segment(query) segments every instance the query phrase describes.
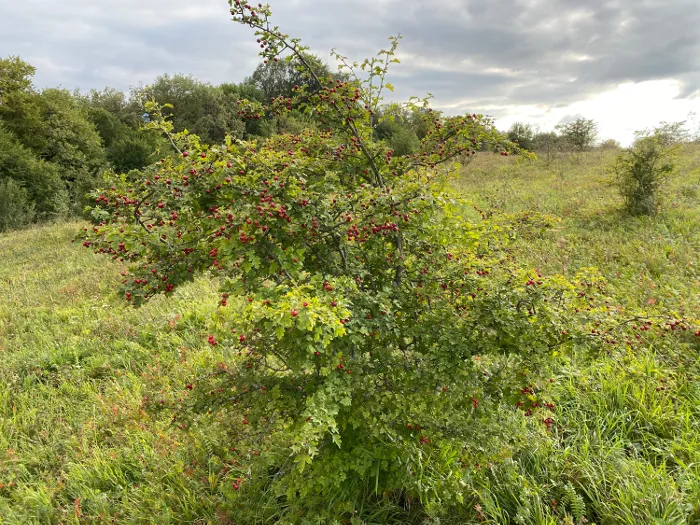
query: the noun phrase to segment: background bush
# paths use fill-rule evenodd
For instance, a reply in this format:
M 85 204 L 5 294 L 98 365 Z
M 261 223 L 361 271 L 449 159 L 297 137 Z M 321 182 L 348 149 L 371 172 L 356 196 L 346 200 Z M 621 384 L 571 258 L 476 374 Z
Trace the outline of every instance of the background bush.
M 638 136 L 633 145 L 619 154 L 610 169 L 614 176 L 617 187 L 624 200 L 626 210 L 633 215 L 653 215 L 658 212 L 660 204 L 660 191 L 675 170 L 674 160 L 677 153 L 677 147 L 663 130 L 649 134 L 645 134 Z
M 22 145 L 16 137 L 11 132 L 4 128 L 0 121 L 0 180 L 5 182 L 3 189 L 0 193 L 2 200 L 14 201 L 18 207 L 20 202 L 25 202 L 27 214 L 18 209 L 17 217 L 11 222 L 18 227 L 35 219 L 47 220 L 66 217 L 70 206 L 69 194 L 64 183 L 61 179 L 59 169 L 55 164 L 38 159 L 32 151 Z
M 14 180 L 9 178 L 4 178 L 0 180 L 0 231 L 4 231 L 26 225 L 30 223 L 34 220 L 35 214 L 34 206 L 27 191 Z

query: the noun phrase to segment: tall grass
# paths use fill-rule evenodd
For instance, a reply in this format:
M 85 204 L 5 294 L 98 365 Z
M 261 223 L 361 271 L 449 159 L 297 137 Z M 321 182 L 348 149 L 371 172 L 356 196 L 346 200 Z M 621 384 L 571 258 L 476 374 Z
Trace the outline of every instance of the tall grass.
M 237 498 L 227 469 L 238 460 L 219 421 L 205 419 L 182 431 L 174 409 L 188 400 L 185 385 L 230 357 L 206 343 L 204 328 L 217 304 L 216 283 L 204 277 L 178 291 L 173 298 L 157 298 L 139 310 L 129 308 L 113 293 L 123 268 L 69 242 L 81 224 L 71 223 L 0 234 L 0 523 L 275 523 L 276 500 L 259 495 L 254 502 Z M 700 523 L 700 344 L 692 341 L 680 349 L 667 345 L 660 335 L 649 338 L 642 350 L 567 357 L 552 386 L 556 420 L 550 430 L 509 407 L 503 407 L 503 426 L 514 433 L 495 432 L 487 463 L 465 465 L 464 503 L 426 511 L 397 495 L 393 503 L 365 512 L 365 523 L 435 523 L 439 523 L 544 524 L 588 523 L 634 525 Z M 597 266 L 604 272 L 624 307 L 666 308 L 690 317 L 700 318 L 700 149 L 688 146 L 679 158 L 679 175 L 670 181 L 659 216 L 634 218 L 620 212 L 623 202 L 606 180 L 605 169 L 614 154 L 596 151 L 546 166 L 541 162 L 519 164 L 480 158 L 455 182 L 482 210 L 497 209 L 510 214 L 549 214 L 554 226 L 514 231 L 513 252 L 543 272 L 573 275 L 580 267 Z

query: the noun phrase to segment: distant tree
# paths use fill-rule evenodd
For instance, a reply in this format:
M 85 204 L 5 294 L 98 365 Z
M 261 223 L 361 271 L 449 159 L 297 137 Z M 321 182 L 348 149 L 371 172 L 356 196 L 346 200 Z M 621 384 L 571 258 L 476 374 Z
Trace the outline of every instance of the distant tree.
M 55 164 L 71 197 L 71 204 L 75 212 L 81 210 L 84 202 L 83 197 L 101 179 L 101 175 L 107 164 L 102 140 L 79 100 L 66 90 L 52 88 L 37 92 L 32 91 L 19 96 L 7 97 L 7 103 L 0 107 L 0 118 L 21 144 L 30 150 L 40 159 Z
M 229 100 L 234 102 L 243 99 L 251 101 L 261 102 L 265 102 L 265 94 L 255 84 L 243 82 L 241 83 L 225 83 L 218 86 L 219 88 Z
M 321 87 L 301 69 L 298 62 L 293 60 L 278 60 L 259 64 L 251 76 L 245 80 L 246 84 L 254 85 L 263 95 L 263 102 L 269 102 L 276 97 L 292 98 L 294 94 L 294 86 L 308 86 L 312 91 Z M 333 75 L 319 57 L 310 55 L 307 59 L 318 73 L 319 77 L 331 77 L 339 75 Z
M 158 149 L 159 144 L 163 142 L 154 134 L 143 131 L 128 130 L 128 132 L 119 137 L 106 148 L 106 153 L 107 159 L 114 170 L 119 173 L 126 173 L 132 170 L 141 169 L 153 162 Z
M 0 175 L 0 232 L 21 227 L 30 223 L 34 220 L 36 213 L 35 206 L 29 197 L 29 193 L 25 188 L 12 178 L 5 178 Z
M 686 121 L 669 122 L 663 121 L 654 128 L 635 132 L 635 136 L 636 140 L 642 139 L 651 136 L 655 137 L 658 142 L 664 146 L 671 146 L 680 144 L 691 141 L 691 133 L 686 125 Z
M 155 153 L 163 141 L 155 134 L 142 130 L 144 109 L 127 97 L 124 93 L 107 87 L 102 91 L 93 90 L 85 94 L 76 94 L 86 110 L 88 118 L 96 128 L 103 142 L 106 158 L 112 168 L 119 173 L 124 173 L 134 169 L 139 169 L 153 162 Z
M 142 122 L 143 108 L 141 102 L 121 91 L 111 88 L 106 88 L 100 91 L 92 89 L 86 93 L 76 93 L 75 95 L 88 109 L 100 109 L 106 111 L 115 117 L 121 122 L 137 129 Z
M 6 98 L 12 94 L 26 94 L 32 92 L 32 79 L 35 73 L 35 68 L 26 62 L 15 56 L 11 56 L 5 59 L 0 59 L 0 106 L 6 104 Z
M 68 180 L 61 178 L 75 175 L 72 170 L 56 161 L 64 160 L 84 145 L 80 134 L 75 133 L 80 126 L 75 124 L 77 116 L 60 103 L 55 103 L 52 91 L 37 93 L 31 82 L 36 69 L 16 56 L 0 60 L 0 229 L 18 227 L 35 220 L 45 220 L 65 215 L 71 204 Z M 102 153 L 98 136 L 96 140 L 97 149 L 90 152 L 99 158 Z M 88 165 L 91 159 L 83 159 Z M 91 131 L 88 124 L 87 135 Z
M 34 220 L 46 220 L 64 216 L 68 211 L 70 202 L 69 197 L 56 165 L 39 159 L 34 152 L 22 145 L 15 135 L 4 127 L 0 121 L 0 230 L 22 226 Z
M 235 108 L 231 105 L 229 100 L 222 89 L 200 81 L 191 76 L 179 75 L 164 75 L 157 78 L 152 85 L 132 90 L 132 99 L 143 102 L 152 99 L 162 105 L 169 104 L 173 106 L 170 110 L 172 114 L 172 122 L 176 131 L 187 130 L 198 135 L 207 144 L 222 143 L 226 135 L 242 137 L 245 131 L 244 123 L 236 114 Z
M 223 93 L 230 108 L 235 108 L 237 112 L 237 102 L 240 100 L 247 100 L 261 103 L 265 101 L 265 95 L 255 84 L 248 82 L 237 83 L 225 83 L 220 85 L 219 88 Z M 257 136 L 267 136 L 268 131 L 264 125 L 264 121 L 259 119 L 245 119 L 243 122 L 245 129 L 244 135 L 246 139 Z
M 562 141 L 560 136 L 555 132 L 538 132 L 534 134 L 532 141 L 532 151 L 534 151 L 548 163 L 553 161 L 560 149 L 561 143 Z
M 374 127 L 374 131 L 377 138 L 383 140 L 391 146 L 395 155 L 406 155 L 411 154 L 418 150 L 420 144 L 420 140 L 418 136 L 416 125 L 420 120 L 414 116 L 413 112 L 399 105 L 391 105 L 385 107 L 376 115 L 377 119 L 377 123 Z
M 508 131 L 507 135 L 510 141 L 516 142 L 523 148 L 532 151 L 534 144 L 535 131 L 531 124 L 515 122 Z
M 556 126 L 565 145 L 570 149 L 576 151 L 585 151 L 591 148 L 597 139 L 598 133 L 598 127 L 596 122 L 590 119 L 580 118 L 570 122 Z

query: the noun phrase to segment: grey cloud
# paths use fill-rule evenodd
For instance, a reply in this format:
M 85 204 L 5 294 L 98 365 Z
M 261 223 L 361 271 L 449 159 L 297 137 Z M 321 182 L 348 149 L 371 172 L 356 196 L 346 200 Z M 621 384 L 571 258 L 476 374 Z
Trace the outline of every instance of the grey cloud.
M 276 21 L 289 34 L 300 36 L 319 55 L 326 58 L 331 47 L 358 60 L 387 45 L 387 36 L 399 33 L 405 35 L 399 52 L 408 59 L 392 73 L 400 96 L 435 94 L 436 103 L 458 109 L 529 104 L 561 108 L 621 83 L 671 78 L 684 82 L 683 97 L 697 96 L 700 91 L 700 6 L 697 0 L 446 0 L 272 0 Z M 93 0 L 0 0 L 0 54 L 18 54 L 38 66 L 37 84 L 46 85 L 62 84 L 66 87 L 99 88 L 109 85 L 122 89 L 164 73 L 184 72 L 210 82 L 239 81 L 251 73 L 258 61 L 250 30 L 228 21 L 226 0 L 103 0 L 98 3 Z

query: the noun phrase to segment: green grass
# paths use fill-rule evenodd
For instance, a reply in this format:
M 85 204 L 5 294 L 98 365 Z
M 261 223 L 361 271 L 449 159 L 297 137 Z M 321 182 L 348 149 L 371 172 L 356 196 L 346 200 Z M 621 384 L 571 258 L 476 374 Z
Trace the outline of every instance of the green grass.
M 182 290 L 171 301 L 160 298 L 140 310 L 129 309 L 113 292 L 120 279 L 118 267 L 69 242 L 79 224 L 63 224 L 0 236 L 0 252 L 3 256 L 0 276 L 0 466 L 0 523 L 90 523 L 102 516 L 105 521 L 180 523 L 200 518 L 216 518 L 216 505 L 211 502 L 200 478 L 209 476 L 207 463 L 193 467 L 190 462 L 200 460 L 203 444 L 193 442 L 172 423 L 168 413 L 149 410 L 146 398 L 167 400 L 171 390 L 182 392 L 186 381 L 221 358 L 203 345 L 200 329 L 215 306 L 212 283 L 202 280 Z
M 572 486 L 581 498 L 589 520 L 601 524 L 667 524 L 700 523 L 700 393 L 698 351 L 700 347 L 696 341 L 691 349 L 651 343 L 642 349 L 592 358 L 574 356 L 551 395 L 558 401 L 557 426 L 552 439 L 521 451 L 515 466 L 502 465 L 525 486 Z M 597 152 L 551 163 L 504 164 L 488 158 L 480 159 L 461 176 L 458 187 L 484 209 L 495 208 L 509 213 L 550 214 L 560 219 L 554 226 L 535 235 L 522 235 L 513 244 L 520 258 L 547 273 L 562 273 L 572 277 L 582 267 L 596 266 L 604 273 L 622 309 L 640 306 L 652 312 L 663 308 L 694 319 L 700 319 L 700 147 L 688 146 L 681 157 L 679 173 L 666 188 L 663 213 L 654 218 L 632 218 L 621 213 L 622 201 L 607 181 L 606 167 L 614 154 Z M 541 509 L 552 503 L 539 501 L 537 493 L 508 495 L 502 488 L 512 485 L 497 477 L 487 485 L 495 523 L 517 522 L 515 515 L 529 516 L 524 523 L 551 523 Z
M 537 239 L 522 238 L 517 245 L 520 256 L 543 272 L 573 275 L 580 267 L 597 266 L 627 300 L 641 305 L 656 304 L 684 311 L 690 316 L 700 317 L 700 217 L 700 145 L 688 145 L 679 159 L 679 172 L 665 188 L 664 212 L 655 217 L 628 217 L 622 213 L 622 200 L 608 182 L 609 176 L 605 169 L 614 158 L 615 152 L 593 152 L 554 161 L 549 165 L 541 161 L 518 164 L 514 160 L 506 163 L 500 159 L 480 158 L 466 170 L 458 182 L 458 187 L 484 209 L 493 208 L 513 213 L 535 212 L 553 215 L 562 221 Z
M 228 357 L 206 343 L 205 326 L 216 306 L 216 284 L 204 278 L 179 290 L 172 298 L 158 298 L 135 311 L 114 294 L 122 267 L 69 242 L 81 224 L 67 223 L 0 235 L 0 523 L 227 523 L 227 442 L 216 421 L 182 432 L 171 408 L 188 395 L 184 386 Z M 522 439 L 503 444 L 500 460 L 471 473 L 472 484 L 465 488 L 466 502 L 441 523 L 544 524 L 578 523 L 584 514 L 590 524 L 700 524 L 700 344 L 694 341 L 681 347 L 651 342 L 643 348 L 594 356 L 570 356 L 553 387 L 557 423 L 551 432 L 534 423 L 524 425 Z M 574 159 L 519 164 L 488 157 L 475 161 L 456 183 L 481 208 L 516 214 L 539 212 L 559 218 L 552 228 L 519 231 L 513 247 L 522 259 L 544 272 L 572 274 L 587 265 L 601 268 L 623 308 L 665 309 L 700 319 L 700 147 L 689 147 L 682 153 L 680 174 L 669 184 L 661 215 L 653 218 L 628 218 L 620 212 L 621 200 L 604 180 L 611 153 L 589 153 Z M 250 509 L 250 524 L 260 509 Z

